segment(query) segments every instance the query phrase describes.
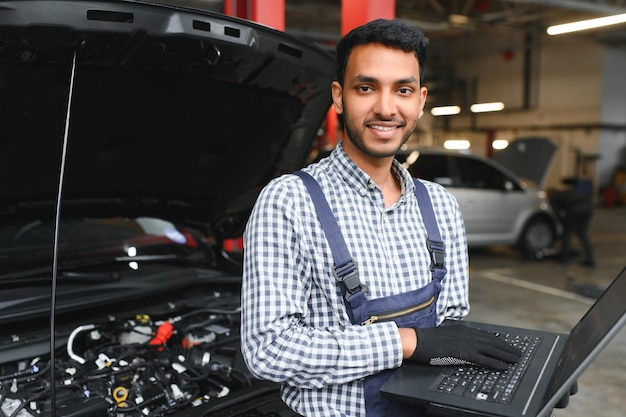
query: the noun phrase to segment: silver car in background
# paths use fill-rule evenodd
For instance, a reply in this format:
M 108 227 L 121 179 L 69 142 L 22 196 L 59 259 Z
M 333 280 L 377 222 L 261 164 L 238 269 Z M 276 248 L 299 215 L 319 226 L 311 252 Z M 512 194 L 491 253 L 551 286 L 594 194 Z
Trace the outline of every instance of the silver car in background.
M 540 259 L 553 244 L 560 232 L 560 225 L 548 202 L 546 193 L 532 181 L 524 180 L 494 160 L 462 152 L 427 148 L 399 152 L 397 159 L 416 177 L 436 182 L 446 187 L 457 198 L 465 223 L 469 248 L 503 245 L 517 247 L 525 259 Z

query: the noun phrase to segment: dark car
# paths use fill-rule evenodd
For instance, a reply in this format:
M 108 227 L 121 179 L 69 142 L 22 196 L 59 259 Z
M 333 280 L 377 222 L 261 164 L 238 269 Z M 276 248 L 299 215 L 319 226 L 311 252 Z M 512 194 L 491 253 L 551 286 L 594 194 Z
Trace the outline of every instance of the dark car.
M 413 176 L 436 182 L 446 187 L 457 198 L 465 223 L 468 245 L 472 248 L 501 245 L 517 247 L 525 257 L 540 258 L 553 244 L 560 232 L 560 225 L 541 187 L 531 181 L 522 179 L 494 160 L 467 153 L 439 149 L 424 148 L 400 152 L 397 157 L 409 170 Z
M 275 384 L 253 380 L 240 355 L 240 264 L 224 253 L 223 241 L 240 235 L 259 190 L 270 178 L 301 167 L 330 105 L 330 85 L 334 72 L 334 59 L 319 48 L 263 26 L 175 3 L 140 1 L 18 0 L 0 2 L 0 361 L 0 408 L 3 416 L 21 417 L 44 416 L 289 416 Z

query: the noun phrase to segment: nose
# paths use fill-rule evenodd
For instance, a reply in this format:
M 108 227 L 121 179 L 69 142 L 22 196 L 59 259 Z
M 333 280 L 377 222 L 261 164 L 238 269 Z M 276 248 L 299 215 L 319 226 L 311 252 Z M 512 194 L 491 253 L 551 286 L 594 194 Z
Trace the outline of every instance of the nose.
M 373 110 L 375 114 L 384 119 L 391 118 L 397 114 L 397 109 L 393 94 L 392 92 L 388 91 L 379 91 L 377 95 Z

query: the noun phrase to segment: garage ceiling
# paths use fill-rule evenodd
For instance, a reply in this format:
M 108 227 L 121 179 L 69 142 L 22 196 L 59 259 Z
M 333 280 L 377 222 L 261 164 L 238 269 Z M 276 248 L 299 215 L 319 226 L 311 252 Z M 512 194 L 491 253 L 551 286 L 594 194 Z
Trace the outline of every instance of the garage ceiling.
M 626 0 L 396 0 L 396 17 L 422 29 L 430 40 L 428 63 L 430 70 L 426 72 L 426 82 L 429 88 L 428 103 L 430 107 L 454 103 L 469 104 L 471 93 L 467 81 L 455 74 L 455 60 L 461 58 L 465 60 L 472 59 L 475 53 L 499 53 L 506 60 L 505 54 L 511 50 L 511 46 L 503 47 L 503 43 L 509 42 L 527 55 L 541 47 L 542 39 L 547 38 L 546 29 L 551 25 L 626 13 Z M 299 38 L 309 40 L 334 54 L 336 44 L 341 34 L 341 10 L 342 0 L 285 0 L 285 31 Z M 626 23 L 602 28 L 560 35 L 626 49 Z M 224 10 L 224 0 L 150 0 L 174 3 L 183 1 L 219 12 Z M 480 45 L 480 48 L 466 48 L 462 45 Z M 523 64 L 529 65 L 530 57 Z
M 460 36 L 470 36 L 477 31 L 510 32 L 539 32 L 543 34 L 549 25 L 618 14 L 626 13 L 626 0 L 396 0 L 396 17 L 414 24 L 424 30 L 431 39 Z M 340 34 L 341 20 L 341 0 L 286 0 L 286 31 L 309 39 L 324 45 L 333 46 Z M 616 26 L 582 32 L 576 35 L 592 39 L 602 43 L 621 45 L 626 44 L 626 23 Z
M 470 44 L 474 39 L 481 44 L 481 52 L 501 46 L 487 44 L 486 39 L 501 39 L 515 37 L 535 47 L 541 44 L 540 39 L 548 36 L 546 30 L 548 26 L 616 14 L 626 13 L 626 0 L 396 0 L 396 17 L 421 28 L 432 42 L 429 51 L 429 66 L 431 70 L 426 73 L 430 106 L 444 105 L 454 102 L 466 103 L 469 99 L 468 94 L 469 86 L 454 72 L 454 57 L 446 52 L 448 43 L 458 40 Z M 285 18 L 286 32 L 314 42 L 333 53 L 341 31 L 341 0 L 285 0 Z M 614 26 L 562 35 L 613 46 L 626 48 L 626 23 Z M 464 51 L 464 59 L 471 58 L 471 52 Z

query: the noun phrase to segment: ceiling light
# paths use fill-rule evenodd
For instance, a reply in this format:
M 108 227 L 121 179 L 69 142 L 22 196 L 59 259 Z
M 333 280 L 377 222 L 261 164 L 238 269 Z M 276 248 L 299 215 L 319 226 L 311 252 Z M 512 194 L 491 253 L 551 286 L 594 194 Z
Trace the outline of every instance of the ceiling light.
M 580 21 L 552 26 L 548 27 L 547 32 L 548 35 L 556 35 L 601 27 L 618 24 L 626 22 L 626 13 L 622 14 Z
M 494 140 L 492 143 L 492 148 L 496 150 L 501 150 L 507 148 L 509 144 L 508 140 L 504 139 L 497 139 L 499 140 Z
M 419 152 L 417 151 L 412 151 L 407 157 L 405 160 L 405 161 L 409 166 L 413 164 L 418 158 L 419 156 Z
M 474 113 L 491 112 L 504 110 L 504 104 L 501 102 L 491 102 L 489 103 L 477 103 L 470 106 L 470 110 Z
M 455 115 L 460 113 L 461 109 L 459 106 L 442 106 L 440 107 L 433 107 L 431 110 L 431 114 L 434 116 Z
M 462 140 L 459 139 L 455 140 L 446 140 L 444 143 L 444 148 L 451 150 L 465 150 L 470 148 L 470 142 L 467 140 Z
M 451 27 L 461 29 L 475 29 L 476 23 L 466 15 L 458 14 L 450 14 L 448 17 L 448 22 Z

